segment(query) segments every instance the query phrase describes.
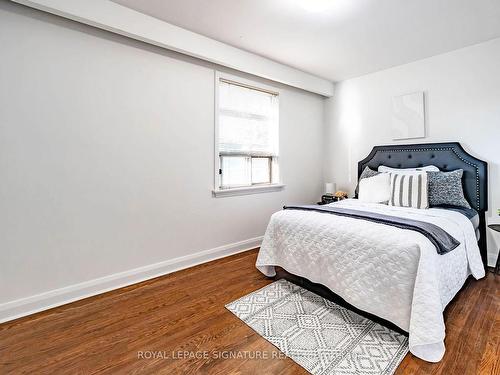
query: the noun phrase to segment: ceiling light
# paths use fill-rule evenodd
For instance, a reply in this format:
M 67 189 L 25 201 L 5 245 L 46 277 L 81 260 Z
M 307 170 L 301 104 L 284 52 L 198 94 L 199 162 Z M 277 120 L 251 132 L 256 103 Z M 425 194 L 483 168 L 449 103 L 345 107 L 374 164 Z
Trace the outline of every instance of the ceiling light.
M 327 11 L 335 6 L 335 0 L 295 0 L 295 1 L 300 7 L 309 12 L 316 13 Z

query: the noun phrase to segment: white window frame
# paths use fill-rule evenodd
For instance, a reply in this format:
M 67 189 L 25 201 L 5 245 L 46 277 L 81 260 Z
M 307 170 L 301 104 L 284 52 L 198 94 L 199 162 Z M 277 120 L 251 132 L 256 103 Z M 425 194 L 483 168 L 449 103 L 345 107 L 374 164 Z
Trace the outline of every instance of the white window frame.
M 280 92 L 277 88 L 262 84 L 235 76 L 217 71 L 215 71 L 215 77 L 214 81 L 215 85 L 215 101 L 214 152 L 214 183 L 213 196 L 218 197 L 253 194 L 282 190 L 285 186 L 282 182 L 281 177 L 281 173 L 279 173 L 279 183 L 259 184 L 257 185 L 220 189 L 220 176 L 219 171 L 221 168 L 219 149 L 219 83 L 221 79 L 234 82 L 240 84 L 249 88 L 269 92 L 279 96 Z M 278 136 L 278 141 L 281 139 Z

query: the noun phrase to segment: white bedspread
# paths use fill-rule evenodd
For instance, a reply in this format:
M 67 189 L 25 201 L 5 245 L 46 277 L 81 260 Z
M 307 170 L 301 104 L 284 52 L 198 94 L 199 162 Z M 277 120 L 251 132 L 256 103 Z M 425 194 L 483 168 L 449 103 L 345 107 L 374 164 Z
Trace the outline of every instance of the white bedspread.
M 392 322 L 409 333 L 410 352 L 429 362 L 439 362 L 445 353 L 444 341 L 445 331 L 443 310 L 463 285 L 467 277 L 472 274 L 477 280 L 485 275 L 472 223 L 464 215 L 450 210 L 438 209 L 418 209 L 395 207 L 379 204 L 365 203 L 350 199 L 331 204 L 349 208 L 409 218 L 435 224 L 444 229 L 461 243 L 459 247 L 444 255 L 438 255 L 434 246 L 425 236 L 415 231 L 396 228 L 387 225 L 320 212 L 289 210 L 283 210 L 272 215 L 256 263 L 257 268 L 267 276 L 275 276 L 274 266 L 279 266 L 290 272 L 326 286 L 356 307 Z

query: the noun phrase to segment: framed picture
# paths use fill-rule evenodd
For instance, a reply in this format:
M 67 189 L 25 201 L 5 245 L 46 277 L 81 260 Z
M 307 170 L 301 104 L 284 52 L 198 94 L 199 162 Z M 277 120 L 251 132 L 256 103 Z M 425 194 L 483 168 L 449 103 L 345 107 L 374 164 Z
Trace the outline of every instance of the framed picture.
M 424 97 L 424 92 L 421 91 L 393 97 L 392 102 L 392 136 L 394 141 L 395 140 L 417 138 L 425 138 L 425 120 Z

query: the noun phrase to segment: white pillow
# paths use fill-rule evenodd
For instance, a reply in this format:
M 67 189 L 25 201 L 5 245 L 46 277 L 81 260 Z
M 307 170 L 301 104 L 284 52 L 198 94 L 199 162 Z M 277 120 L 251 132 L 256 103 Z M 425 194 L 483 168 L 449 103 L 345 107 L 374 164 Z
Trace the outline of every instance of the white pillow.
M 382 203 L 387 204 L 391 196 L 390 181 L 390 173 L 382 173 L 372 177 L 365 178 L 359 181 L 359 188 L 358 199 L 363 202 L 374 203 Z
M 440 171 L 439 168 L 433 165 L 423 166 L 425 167 L 409 168 L 393 168 L 382 165 L 378 167 L 378 172 L 386 172 L 403 174 L 416 173 L 420 171 L 425 171 L 436 172 Z

